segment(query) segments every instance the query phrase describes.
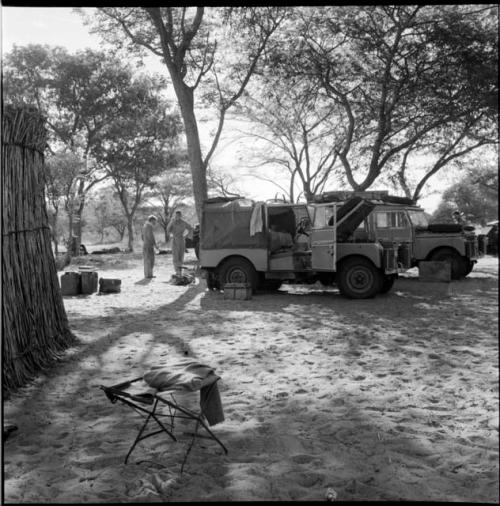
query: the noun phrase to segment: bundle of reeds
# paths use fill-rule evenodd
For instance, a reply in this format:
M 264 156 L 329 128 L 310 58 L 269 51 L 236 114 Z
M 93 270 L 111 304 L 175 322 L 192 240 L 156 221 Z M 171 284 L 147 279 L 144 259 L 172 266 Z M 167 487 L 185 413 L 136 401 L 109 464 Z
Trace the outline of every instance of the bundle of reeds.
M 2 121 L 2 194 L 3 198 L 2 213 L 2 325 L 3 357 L 2 386 L 4 395 L 8 396 L 12 391 L 30 381 L 43 369 L 51 365 L 75 339 L 70 330 L 59 286 L 52 248 L 44 195 L 44 152 L 47 138 L 43 118 L 36 110 L 25 108 L 16 108 L 6 105 L 3 110 Z

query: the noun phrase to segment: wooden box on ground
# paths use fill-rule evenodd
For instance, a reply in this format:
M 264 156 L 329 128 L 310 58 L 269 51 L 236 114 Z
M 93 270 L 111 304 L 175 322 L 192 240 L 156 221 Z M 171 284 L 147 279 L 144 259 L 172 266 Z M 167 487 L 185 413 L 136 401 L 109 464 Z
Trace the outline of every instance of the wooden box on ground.
M 60 281 L 61 287 L 61 295 L 79 295 L 81 292 L 81 277 L 80 273 L 76 272 L 66 272 L 61 275 Z
M 246 283 L 226 283 L 223 288 L 224 294 L 224 299 L 237 300 L 248 300 L 252 298 L 252 292 L 250 284 Z
M 121 280 L 119 279 L 110 279 L 100 278 L 99 281 L 99 293 L 120 293 L 121 291 Z

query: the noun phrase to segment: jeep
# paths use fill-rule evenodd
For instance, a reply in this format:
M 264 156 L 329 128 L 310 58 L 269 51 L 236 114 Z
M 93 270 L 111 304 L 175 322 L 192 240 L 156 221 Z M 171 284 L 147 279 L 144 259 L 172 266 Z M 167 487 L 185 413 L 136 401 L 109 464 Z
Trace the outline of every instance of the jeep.
M 371 192 L 330 192 L 319 201 L 329 200 L 341 203 L 354 195 L 366 198 L 376 205 L 374 210 L 359 226 L 354 235 L 364 234 L 379 241 L 398 244 L 399 253 L 398 257 L 405 268 L 418 266 L 420 261 L 444 261 L 449 263 L 451 267 L 451 279 L 459 279 L 465 277 L 471 272 L 480 254 L 477 237 L 474 231 L 474 227 L 458 224 L 429 224 L 423 209 L 404 197 L 390 196 L 387 191 L 375 191 Z
M 200 231 L 200 265 L 210 289 L 223 289 L 226 283 L 248 283 L 253 291 L 279 288 L 283 282 L 296 283 L 314 283 L 318 281 L 326 285 L 337 284 L 341 293 L 348 298 L 366 298 L 389 291 L 398 273 L 397 248 L 392 244 L 383 244 L 377 240 L 353 239 L 352 233 L 374 209 L 375 205 L 361 198 L 353 198 L 342 204 L 333 203 L 322 205 L 294 204 L 283 202 L 257 202 L 241 198 L 216 198 L 204 202 Z

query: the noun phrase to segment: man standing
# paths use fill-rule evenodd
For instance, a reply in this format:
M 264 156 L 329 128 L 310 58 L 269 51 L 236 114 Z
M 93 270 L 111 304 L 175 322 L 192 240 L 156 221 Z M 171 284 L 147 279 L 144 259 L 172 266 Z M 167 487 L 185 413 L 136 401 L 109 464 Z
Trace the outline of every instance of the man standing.
M 144 274 L 145 278 L 153 278 L 153 272 L 155 252 L 154 250 L 157 246 L 154 234 L 153 229 L 156 224 L 157 220 L 155 216 L 151 215 L 146 222 L 143 227 L 142 232 L 143 248 L 144 266 Z
M 172 235 L 172 245 L 173 265 L 177 276 L 182 276 L 182 267 L 184 259 L 185 245 L 185 236 L 189 233 L 193 232 L 192 226 L 182 219 L 182 215 L 181 211 L 176 211 L 173 219 L 169 223 L 166 230 L 167 236 Z

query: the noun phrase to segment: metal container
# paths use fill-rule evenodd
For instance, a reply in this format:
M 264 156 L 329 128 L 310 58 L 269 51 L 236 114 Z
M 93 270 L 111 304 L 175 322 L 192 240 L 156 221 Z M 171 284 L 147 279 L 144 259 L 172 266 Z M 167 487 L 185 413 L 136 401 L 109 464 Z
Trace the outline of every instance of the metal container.
M 60 281 L 61 287 L 61 295 L 79 295 L 81 292 L 81 274 L 77 272 L 66 272 L 61 275 Z
M 97 292 L 98 280 L 98 273 L 95 271 L 90 271 L 86 270 L 81 272 L 81 294 L 91 294 Z

